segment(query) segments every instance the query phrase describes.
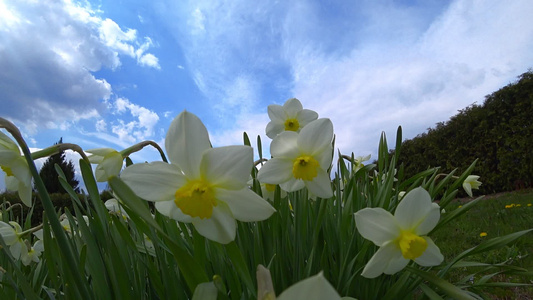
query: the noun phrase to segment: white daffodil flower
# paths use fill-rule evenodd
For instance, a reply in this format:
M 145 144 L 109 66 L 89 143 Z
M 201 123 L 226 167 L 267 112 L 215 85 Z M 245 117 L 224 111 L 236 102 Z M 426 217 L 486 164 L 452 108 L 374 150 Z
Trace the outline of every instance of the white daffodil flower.
M 26 266 L 30 264 L 32 262 L 36 262 L 37 264 L 40 260 L 39 258 L 41 254 L 44 250 L 44 244 L 42 240 L 37 240 L 34 244 L 29 251 L 28 250 L 25 256 L 24 254 L 21 258 L 22 263 Z
M 126 221 L 130 218 L 126 211 L 122 208 L 120 203 L 117 199 L 113 198 L 112 198 L 108 200 L 104 203 L 104 204 L 110 213 L 118 216 L 123 218 Z
M 19 147 L 8 136 L 1 132 L 0 133 L 0 168 L 6 173 L 5 180 L 6 189 L 9 191 L 17 191 L 20 198 L 26 206 L 31 207 L 32 203 L 32 177 L 26 160 L 24 156 L 22 156 Z
M 356 172 L 360 169 L 364 167 L 365 165 L 364 166 L 363 162 L 370 160 L 371 156 L 372 155 L 366 155 L 368 156 L 359 156 L 354 159 L 354 162 L 353 171 Z
M 302 105 L 299 100 L 295 98 L 291 98 L 285 102 L 283 106 L 277 105 L 268 105 L 268 114 L 271 120 L 267 125 L 266 130 L 266 135 L 272 139 L 273 139 L 280 133 L 284 131 L 291 131 L 298 132 L 308 124 L 318 118 L 318 114 L 314 111 L 307 109 L 303 109 Z
M 477 180 L 481 177 L 480 176 L 474 175 L 469 175 L 465 180 L 463 183 L 463 187 L 464 189 L 470 197 L 473 197 L 472 189 L 479 189 L 479 188 L 482 183 L 479 181 Z
M 121 177 L 138 196 L 146 200 L 155 202 L 155 207 L 160 213 L 181 222 L 192 223 L 200 234 L 211 240 L 224 244 L 234 241 L 236 232 L 237 220 L 246 222 L 266 220 L 275 210 L 271 205 L 248 188 L 247 181 L 253 166 L 253 152 L 250 146 L 231 146 L 216 148 L 211 148 L 207 129 L 197 116 L 184 110 L 171 124 L 165 140 L 165 147 L 171 164 L 156 162 L 131 165 L 121 172 Z
M 426 236 L 438 223 L 440 216 L 440 208 L 438 204 L 432 203 L 429 193 L 422 188 L 416 188 L 405 195 L 397 207 L 394 216 L 389 212 L 381 208 L 366 208 L 355 213 L 355 220 L 357 229 L 362 236 L 380 247 L 364 268 L 362 276 L 369 278 L 374 278 L 382 274 L 393 274 L 401 270 L 412 260 L 422 266 L 437 266 L 443 261 L 443 256 L 438 248 L 430 238 Z
M 273 157 L 260 169 L 257 177 L 260 182 L 271 184 L 280 184 L 281 189 L 290 192 L 302 189 L 305 185 L 311 193 L 322 198 L 328 198 L 333 196 L 331 185 L 331 180 L 326 170 L 328 169 L 332 161 L 332 151 L 333 125 L 329 119 L 319 119 L 310 123 L 298 133 L 288 131 L 280 134 L 272 141 L 270 151 Z
M 93 154 L 88 157 L 90 162 L 94 164 L 98 164 L 95 170 L 95 177 L 98 182 L 105 182 L 112 176 L 117 176 L 120 172 L 122 168 L 123 164 L 123 158 L 121 154 L 117 151 L 111 148 L 95 148 L 97 149 L 86 150 L 87 153 Z
M 12 255 L 15 259 L 19 259 L 27 255 L 28 249 L 21 237 L 22 229 L 20 225 L 16 222 L 10 220 L 9 224 L 2 221 L 0 221 L 0 235 L 3 239 L 6 245 L 9 246 L 9 249 Z
M 322 272 L 298 282 L 288 288 L 277 297 L 275 295 L 271 277 L 270 271 L 261 265 L 259 265 L 256 272 L 258 287 L 258 300 L 286 300 L 291 299 L 321 300 L 326 299 L 331 300 L 342 299 L 337 292 L 324 276 Z

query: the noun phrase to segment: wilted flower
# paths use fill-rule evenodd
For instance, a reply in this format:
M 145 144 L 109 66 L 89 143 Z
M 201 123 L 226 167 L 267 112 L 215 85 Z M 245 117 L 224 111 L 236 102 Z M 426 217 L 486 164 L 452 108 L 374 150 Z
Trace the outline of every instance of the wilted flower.
M 117 151 L 111 148 L 95 148 L 97 149 L 86 150 L 86 152 L 93 154 L 88 157 L 90 162 L 94 164 L 98 164 L 95 170 L 95 177 L 98 182 L 104 182 L 108 180 L 111 176 L 117 176 L 122 168 L 123 164 L 123 158 L 121 154 Z
M 155 202 L 156 209 L 162 214 L 181 222 L 192 223 L 201 235 L 221 243 L 228 243 L 235 239 L 237 220 L 247 222 L 264 220 L 269 217 L 275 210 L 269 203 L 250 190 L 246 184 L 253 166 L 253 157 L 252 148 L 247 146 L 234 146 L 211 148 L 207 130 L 198 117 L 184 110 L 172 123 L 166 136 L 165 145 L 171 164 L 156 162 L 131 165 L 122 172 L 121 177 L 137 195 L 146 200 Z
M 357 229 L 362 236 L 380 247 L 364 268 L 362 276 L 373 279 L 383 273 L 388 274 L 393 274 L 401 270 L 412 260 L 422 266 L 433 266 L 438 265 L 443 261 L 443 257 L 439 249 L 430 238 L 426 236 L 438 223 L 440 216 L 440 208 L 438 204 L 432 203 L 429 193 L 422 188 L 416 188 L 408 193 L 398 205 L 394 216 L 389 212 L 381 208 L 366 208 L 355 213 L 355 220 Z
M 318 114 L 314 111 L 306 109 L 303 109 L 302 105 L 299 100 L 295 98 L 288 99 L 283 106 L 277 105 L 268 105 L 268 114 L 271 120 L 267 125 L 266 130 L 266 135 L 272 139 L 273 139 L 280 133 L 284 131 L 289 131 L 298 132 L 308 124 L 318 118 Z
M 32 177 L 26 159 L 22 156 L 19 147 L 8 136 L 1 132 L 0 133 L 0 168 L 6 173 L 5 180 L 5 184 L 8 191 L 17 191 L 23 203 L 27 206 L 32 206 L 32 186 L 31 181 Z
M 473 197 L 472 190 L 473 189 L 479 189 L 479 187 L 482 183 L 479 181 L 477 180 L 481 177 L 480 176 L 474 175 L 469 175 L 465 180 L 463 183 L 463 187 L 467 194 L 471 197 Z
M 270 151 L 273 157 L 258 172 L 258 181 L 271 184 L 279 184 L 282 189 L 290 192 L 299 190 L 306 186 L 311 193 L 322 198 L 328 198 L 333 196 L 330 177 L 326 171 L 331 164 L 332 158 L 332 153 L 333 125 L 329 119 L 318 119 L 308 124 L 299 134 L 292 132 L 284 132 L 280 134 L 272 141 Z

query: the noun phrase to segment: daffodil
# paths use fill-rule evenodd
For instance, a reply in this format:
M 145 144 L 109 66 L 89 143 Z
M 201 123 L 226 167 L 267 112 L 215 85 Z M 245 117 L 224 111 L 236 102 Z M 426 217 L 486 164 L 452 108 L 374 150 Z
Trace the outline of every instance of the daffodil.
M 373 279 L 383 273 L 388 274 L 393 274 L 401 270 L 412 260 L 422 266 L 437 266 L 443 261 L 443 256 L 438 248 L 430 238 L 426 236 L 438 223 L 440 216 L 440 209 L 438 204 L 432 203 L 429 193 L 422 188 L 416 188 L 405 195 L 402 201 L 398 204 L 394 216 L 389 212 L 381 208 L 365 208 L 355 213 L 355 220 L 357 229 L 362 236 L 380 247 L 364 268 L 362 276 Z
M 29 207 L 32 205 L 32 183 L 31 185 L 32 177 L 26 159 L 22 156 L 19 147 L 8 136 L 1 132 L 0 133 L 0 168 L 6 173 L 5 180 L 5 184 L 8 191 L 17 191 L 20 198 L 25 205 Z
M 280 133 L 284 131 L 289 131 L 298 132 L 308 124 L 318 118 L 318 114 L 314 111 L 307 109 L 303 109 L 302 105 L 299 100 L 295 98 L 291 98 L 285 102 L 283 106 L 277 105 L 268 105 L 268 114 L 271 120 L 267 125 L 266 130 L 266 135 L 272 139 L 273 139 Z
M 356 172 L 360 169 L 364 167 L 365 165 L 364 166 L 363 162 L 370 160 L 371 156 L 372 155 L 366 155 L 368 156 L 359 156 L 355 158 L 354 162 L 353 171 Z
M 266 220 L 275 210 L 269 203 L 248 188 L 247 181 L 253 166 L 253 152 L 250 146 L 230 146 L 211 149 L 208 133 L 204 125 L 197 116 L 185 111 L 173 120 L 165 140 L 165 147 L 171 163 L 156 162 L 131 165 L 121 172 L 121 177 L 138 196 L 146 200 L 155 202 L 155 207 L 160 213 L 181 222 L 192 223 L 200 234 L 214 241 L 225 244 L 235 239 L 237 220 L 246 222 Z
M 319 119 L 310 123 L 298 134 L 294 132 L 287 131 L 280 134 L 272 141 L 270 151 L 273 157 L 260 169 L 257 177 L 260 182 L 271 184 L 279 184 L 282 189 L 289 192 L 300 190 L 305 186 L 313 194 L 322 198 L 328 198 L 333 196 L 330 178 L 326 170 L 331 166 L 332 156 L 333 125 L 329 119 Z
M 98 164 L 95 170 L 95 177 L 98 182 L 104 182 L 108 180 L 111 176 L 117 176 L 122 168 L 123 164 L 123 158 L 121 153 L 111 148 L 95 148 L 97 149 L 86 150 L 86 152 L 93 154 L 88 157 L 90 162 L 94 164 Z
M 19 259 L 27 254 L 28 250 L 22 238 L 22 229 L 20 225 L 16 222 L 10 220 L 9 224 L 2 221 L 0 221 L 0 235 L 3 239 L 6 245 L 9 246 L 9 249 L 12 255 L 15 259 Z
M 21 260 L 23 264 L 27 266 L 28 265 L 32 262 L 34 262 L 38 263 L 40 260 L 39 258 L 41 254 L 44 250 L 44 244 L 42 240 L 37 240 L 31 248 L 29 249 L 25 255 L 21 256 Z
M 324 276 L 322 272 L 298 282 L 288 288 L 277 297 L 276 297 L 272 282 L 270 271 L 261 265 L 259 265 L 257 269 L 258 295 L 258 299 L 263 300 L 284 300 L 295 299 L 318 300 L 326 299 L 331 300 L 342 299 L 337 292 Z M 345 298 L 349 300 L 354 298 Z
M 110 213 L 123 218 L 125 221 L 130 218 L 126 211 L 122 208 L 120 203 L 117 199 L 113 198 L 107 200 L 104 204 Z
M 479 189 L 479 188 L 482 183 L 479 181 L 477 180 L 481 177 L 480 176 L 474 175 L 469 175 L 465 180 L 463 183 L 463 187 L 467 194 L 471 197 L 473 197 L 472 190 L 473 189 Z

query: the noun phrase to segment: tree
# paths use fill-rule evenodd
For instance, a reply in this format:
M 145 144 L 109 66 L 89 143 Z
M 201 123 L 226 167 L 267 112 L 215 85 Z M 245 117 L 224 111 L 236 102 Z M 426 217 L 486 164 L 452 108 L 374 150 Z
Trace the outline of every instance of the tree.
M 60 151 L 62 152 L 56 154 L 49 157 L 43 165 L 39 173 L 39 174 L 43 181 L 48 193 L 66 193 L 65 189 L 61 185 L 59 181 L 58 175 L 55 169 L 55 164 L 59 165 L 59 166 L 64 173 L 68 183 L 74 190 L 74 191 L 79 192 L 79 181 L 75 179 L 75 170 L 72 161 L 66 161 L 64 151 Z M 62 144 L 62 138 L 60 138 L 59 142 L 55 144 Z

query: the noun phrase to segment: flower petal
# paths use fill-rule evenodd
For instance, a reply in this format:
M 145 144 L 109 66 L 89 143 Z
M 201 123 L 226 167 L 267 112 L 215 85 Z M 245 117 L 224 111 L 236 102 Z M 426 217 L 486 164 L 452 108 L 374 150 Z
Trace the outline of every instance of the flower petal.
M 94 148 L 96 149 L 85 150 L 85 152 L 92 154 L 92 155 L 88 157 L 90 162 L 93 163 L 100 163 L 100 161 L 98 161 L 98 158 L 102 159 L 105 156 L 109 154 L 115 152 L 119 152 L 114 149 L 110 148 Z
M 295 299 L 318 300 L 328 299 L 329 300 L 340 300 L 341 298 L 337 292 L 324 276 L 322 272 L 316 275 L 303 280 L 291 286 L 280 294 L 277 300 L 291 300 Z
M 123 158 L 121 154 L 117 151 L 113 151 L 105 155 L 101 162 L 98 165 L 95 170 L 95 175 L 98 182 L 104 182 L 108 180 L 112 176 L 117 176 L 122 168 L 123 164 Z
M 282 123 L 284 122 L 285 116 L 285 112 L 282 106 L 274 104 L 268 106 L 267 109 L 268 114 L 271 121 L 276 121 Z
M 18 194 L 21 200 L 27 207 L 31 207 L 32 205 L 32 187 L 31 185 L 21 181 L 19 181 L 17 191 L 18 189 Z
M 120 176 L 123 181 L 140 197 L 149 201 L 165 201 L 174 200 L 175 194 L 178 189 L 185 184 L 186 180 L 178 167 L 172 164 L 168 164 L 163 162 L 154 162 L 150 163 L 142 163 L 132 165 L 123 170 Z
M 257 178 L 261 183 L 275 184 L 279 184 L 287 181 L 293 178 L 292 169 L 292 161 L 287 159 L 279 158 L 272 158 L 264 164 L 261 168 L 258 173 Z
M 429 266 L 435 266 L 439 265 L 443 262 L 444 258 L 439 249 L 432 240 L 432 239 L 426 236 L 423 237 L 425 239 L 427 243 L 427 247 L 423 254 L 419 257 L 414 260 L 416 263 L 422 266 L 428 267 Z
M 172 163 L 178 165 L 185 174 L 193 178 L 199 177 L 199 168 L 203 152 L 211 147 L 208 133 L 206 128 L 199 118 L 195 115 L 186 111 L 182 111 L 172 122 L 165 138 L 165 147 L 169 158 Z
M 395 217 L 400 227 L 405 230 L 410 230 L 415 228 L 424 222 L 425 224 L 423 229 L 426 230 L 432 223 L 436 224 L 434 218 L 437 217 L 437 223 L 440 216 L 440 214 L 436 216 L 433 212 L 434 208 L 429 193 L 423 188 L 419 187 L 412 190 L 404 196 L 398 205 L 395 212 Z M 432 218 L 426 221 L 425 218 Z
M 327 199 L 333 196 L 333 193 L 331 185 L 331 180 L 326 171 L 319 169 L 317 173 L 317 177 L 316 177 L 311 181 L 304 181 L 305 184 L 309 191 L 319 197 Z
M 394 216 L 387 211 L 381 208 L 365 208 L 355 213 L 355 220 L 357 229 L 364 238 L 369 240 L 378 246 L 382 246 L 388 242 L 397 239 L 400 235 L 400 229 L 395 220 Z
M 387 267 L 384 271 L 385 274 L 391 275 L 396 273 L 400 271 L 404 268 L 406 267 L 410 260 L 403 257 L 403 256 L 400 250 L 396 251 L 394 254 L 390 259 L 389 263 Z M 395 244 L 393 243 L 391 242 L 391 244 Z
M 178 208 L 174 202 L 175 201 L 159 201 L 161 202 L 156 202 L 155 205 L 156 209 L 162 214 L 168 217 L 181 222 L 187 223 L 191 223 L 193 219 L 191 216 L 185 214 Z
M 297 141 L 300 151 L 305 153 L 309 155 L 314 155 L 317 153 L 321 153 L 327 147 L 331 145 L 333 137 L 333 125 L 330 119 L 322 118 L 311 122 L 301 130 Z
M 273 139 L 280 133 L 284 131 L 284 123 L 279 121 L 270 121 L 267 125 L 265 130 L 266 134 L 269 138 Z
M 304 108 L 299 100 L 295 98 L 291 98 L 284 103 L 283 108 L 285 112 L 287 117 L 291 118 L 297 116 L 298 112 L 302 110 Z
M 397 246 L 391 241 L 386 243 L 381 247 L 378 250 L 372 257 L 363 269 L 362 276 L 368 278 L 374 278 L 380 275 L 385 272 L 394 259 L 394 266 L 399 265 L 396 259 L 399 251 L 401 253 Z
M 229 243 L 235 239 L 237 224 L 229 208 L 221 202 L 219 205 L 215 206 L 211 217 L 207 219 L 193 218 L 192 222 L 198 232 L 205 237 L 211 240 L 224 244 Z
M 298 133 L 290 131 L 284 131 L 276 136 L 273 140 L 270 147 L 270 151 L 273 157 L 288 158 L 293 159 L 297 157 L 299 153 L 298 144 L 297 145 L 298 137 Z
M 309 123 L 317 119 L 318 117 L 318 113 L 312 110 L 306 109 L 304 109 L 297 113 L 297 118 L 299 122 L 301 127 L 303 127 L 307 125 Z
M 235 219 L 245 222 L 260 221 L 267 219 L 276 211 L 268 202 L 247 188 L 239 190 L 216 189 L 215 192 L 217 199 L 226 203 L 231 211 Z
M 20 154 L 20 150 L 17 144 L 10 138 L 7 135 L 0 131 L 0 149 L 3 150 L 9 150 L 9 151 L 17 153 L 19 156 Z
M 414 233 L 420 236 L 428 234 L 431 230 L 433 230 L 439 221 L 440 217 L 440 206 L 436 203 L 432 203 L 430 208 L 424 220 L 417 226 Z
M 212 148 L 204 152 L 200 166 L 200 172 L 205 179 L 213 185 L 218 187 L 222 187 L 226 189 L 241 189 L 245 187 L 253 167 L 253 151 L 251 147 L 247 146 L 226 146 L 228 147 Z
M 292 192 L 297 191 L 305 187 L 305 184 L 303 180 L 292 177 L 291 179 L 285 182 L 280 184 L 280 188 L 285 191 L 288 192 Z

